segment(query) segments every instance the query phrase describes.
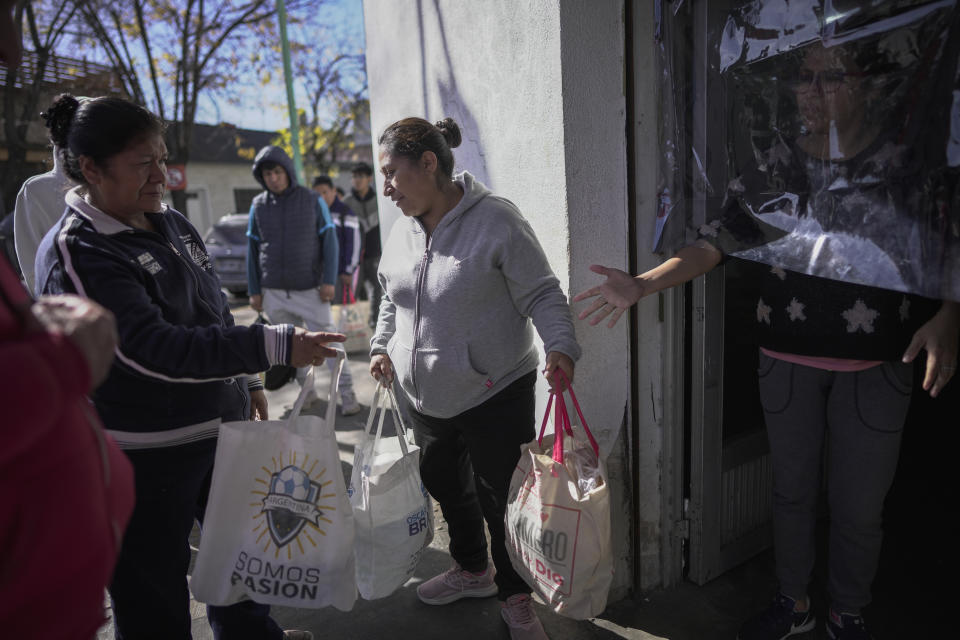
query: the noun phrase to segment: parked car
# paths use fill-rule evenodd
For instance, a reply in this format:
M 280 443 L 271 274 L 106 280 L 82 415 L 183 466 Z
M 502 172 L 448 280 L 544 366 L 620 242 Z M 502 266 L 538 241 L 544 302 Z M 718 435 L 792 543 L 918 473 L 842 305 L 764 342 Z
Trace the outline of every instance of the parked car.
M 246 295 L 247 289 L 247 241 L 246 232 L 248 221 L 248 213 L 239 213 L 224 215 L 209 229 L 204 238 L 205 243 L 215 271 L 219 277 L 223 288 L 235 295 Z

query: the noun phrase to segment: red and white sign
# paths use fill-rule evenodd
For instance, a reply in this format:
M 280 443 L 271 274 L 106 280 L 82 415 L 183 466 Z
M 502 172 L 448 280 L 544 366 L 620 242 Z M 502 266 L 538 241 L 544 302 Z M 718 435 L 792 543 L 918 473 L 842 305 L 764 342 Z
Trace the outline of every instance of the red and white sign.
M 167 189 L 170 191 L 184 190 L 187 186 L 187 180 L 186 176 L 185 165 L 181 164 L 175 164 L 171 165 L 167 165 Z

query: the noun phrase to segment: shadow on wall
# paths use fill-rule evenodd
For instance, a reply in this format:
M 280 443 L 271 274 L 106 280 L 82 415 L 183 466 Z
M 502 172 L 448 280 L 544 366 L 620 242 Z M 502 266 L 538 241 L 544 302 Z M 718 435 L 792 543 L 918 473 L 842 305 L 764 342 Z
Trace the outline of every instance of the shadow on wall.
M 442 12 L 438 0 L 432 0 L 437 20 L 446 68 L 446 77 L 437 79 L 437 89 L 444 113 L 436 114 L 429 113 L 429 93 L 427 77 L 427 53 L 425 39 L 423 0 L 417 0 L 417 10 L 421 59 L 422 104 L 427 111 L 423 116 L 433 122 L 444 117 L 452 117 L 460 127 L 463 140 L 460 153 L 455 152 L 457 169 L 466 169 L 485 185 L 490 187 L 485 155 L 481 142 L 477 122 L 460 93 L 454 72 L 448 44 Z

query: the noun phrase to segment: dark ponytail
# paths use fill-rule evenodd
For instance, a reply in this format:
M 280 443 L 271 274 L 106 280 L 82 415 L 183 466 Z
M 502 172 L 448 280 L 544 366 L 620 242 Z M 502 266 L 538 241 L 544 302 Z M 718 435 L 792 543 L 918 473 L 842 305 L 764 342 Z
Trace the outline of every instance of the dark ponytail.
M 79 156 L 89 156 L 98 166 L 105 166 L 110 157 L 125 150 L 130 144 L 135 143 L 152 134 L 162 134 L 164 129 L 162 121 L 152 113 L 140 106 L 121 98 L 107 97 L 80 100 L 69 94 L 59 95 L 49 108 L 41 114 L 50 132 L 50 138 L 60 155 L 66 174 L 74 181 L 80 183 L 86 182 L 79 165 Z
M 57 147 L 66 148 L 68 135 L 71 122 L 80 104 L 80 103 L 73 95 L 63 94 L 56 98 L 49 109 L 41 114 L 50 133 L 51 140 Z
M 391 155 L 405 157 L 417 162 L 425 151 L 431 151 L 437 156 L 439 168 L 443 178 L 450 179 L 452 176 L 454 161 L 452 149 L 458 147 L 462 141 L 460 129 L 454 120 L 448 117 L 434 124 L 420 118 L 407 118 L 396 122 L 387 127 L 379 138 L 378 143 L 382 150 Z

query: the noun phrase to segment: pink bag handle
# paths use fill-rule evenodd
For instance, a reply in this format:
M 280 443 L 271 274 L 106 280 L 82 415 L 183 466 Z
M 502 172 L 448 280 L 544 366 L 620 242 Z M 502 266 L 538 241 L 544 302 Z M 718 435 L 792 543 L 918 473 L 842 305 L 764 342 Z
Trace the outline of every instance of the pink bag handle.
M 353 293 L 352 287 L 350 288 L 342 287 L 342 304 L 352 304 L 356 302 L 355 297 Z
M 554 420 L 555 438 L 553 446 L 552 459 L 562 464 L 564 459 L 563 452 L 563 444 L 564 434 L 574 438 L 572 426 L 564 397 L 562 391 L 551 391 L 549 396 L 537 442 L 541 446 L 552 406 L 554 410 Z M 558 368 L 557 372 L 560 377 L 560 381 L 569 392 L 582 427 L 595 453 L 599 458 L 599 447 L 593 435 L 588 426 L 571 385 L 563 371 Z
M 560 376 L 560 380 L 568 389 L 582 426 L 595 453 L 599 457 L 599 447 L 585 419 L 571 384 L 568 380 L 562 369 L 558 368 L 556 371 Z
M 545 432 L 546 427 L 550 414 L 551 407 L 554 407 L 554 418 L 555 438 L 552 457 L 555 461 L 563 463 L 563 444 L 564 432 L 573 438 L 572 428 L 564 400 L 561 394 L 551 392 L 549 396 L 537 442 L 542 446 L 542 442 Z M 553 404 L 556 399 L 556 405 Z
M 554 439 L 552 456 L 553 460 L 563 465 L 563 447 L 564 427 L 563 420 L 566 415 L 566 411 L 562 395 L 557 395 L 556 400 L 554 421 L 555 439 Z
M 544 415 L 541 427 L 537 441 L 538 445 L 542 445 L 542 441 L 544 436 L 547 423 L 549 417 L 550 411 L 554 399 L 553 392 L 549 396 Z
M 572 438 L 574 437 L 565 402 L 562 393 L 556 393 L 557 397 L 555 420 L 555 437 L 553 455 L 553 460 L 562 464 L 564 460 L 563 447 L 565 434 Z

